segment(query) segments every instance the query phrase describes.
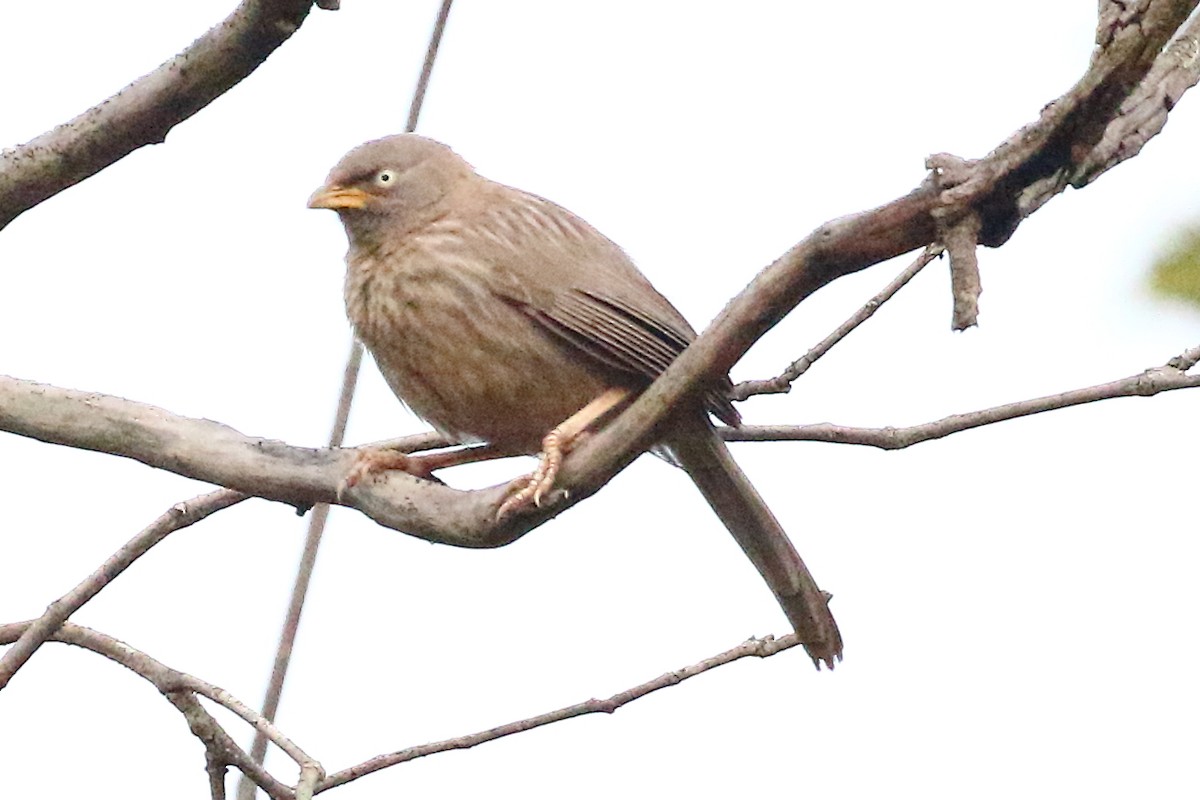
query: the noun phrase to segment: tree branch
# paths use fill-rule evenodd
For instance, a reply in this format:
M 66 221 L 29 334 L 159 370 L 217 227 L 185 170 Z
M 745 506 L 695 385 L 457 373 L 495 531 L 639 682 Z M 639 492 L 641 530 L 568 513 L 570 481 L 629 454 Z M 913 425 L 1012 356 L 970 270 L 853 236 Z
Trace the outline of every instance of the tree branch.
M 230 428 L 208 421 L 178 417 L 162 410 L 118 398 L 70 391 L 0 376 L 0 429 L 54 442 L 126 456 L 191 477 L 240 488 L 248 494 L 290 503 L 336 500 L 336 487 L 354 460 L 353 450 L 312 450 L 244 436 Z M 896 449 L 995 422 L 1115 397 L 1144 396 L 1200 385 L 1200 376 L 1185 374 L 1200 358 L 1200 346 L 1184 352 L 1163 366 L 1113 382 L 959 415 L 912 427 L 867 429 L 825 424 L 797 426 L 750 426 L 720 431 L 728 441 L 826 441 Z M 400 474 L 353 489 L 340 502 L 363 511 L 382 524 L 433 541 L 465 547 L 500 546 L 516 539 L 542 521 L 535 516 L 520 518 L 527 524 L 495 524 L 491 510 L 503 495 L 503 486 L 463 492 Z M 406 452 L 441 442 L 437 434 L 423 434 L 387 443 Z M 462 527 L 469 515 L 456 516 L 464 496 L 480 514 L 483 536 Z M 396 501 L 398 487 L 422 498 L 430 507 Z M 35 405 L 43 412 L 32 419 L 21 414 L 22 407 Z M 432 516 L 438 507 L 446 508 L 442 528 Z
M 187 527 L 217 511 L 242 501 L 248 496 L 225 488 L 173 506 L 104 562 L 101 566 L 70 592 L 49 605 L 45 613 L 28 627 L 11 649 L 0 660 L 0 690 L 4 689 L 15 674 L 47 639 L 76 611 L 95 596 L 137 559 L 171 533 Z
M 1167 366 L 1176 369 L 1186 372 L 1200 362 L 1200 344 L 1197 347 L 1191 348 L 1183 353 L 1167 362 Z
M 738 646 L 697 663 L 662 675 L 657 678 L 614 695 L 604 700 L 593 699 L 476 733 L 446 740 L 407 748 L 393 753 L 381 755 L 357 765 L 332 774 L 319 785 L 318 792 L 322 792 L 385 768 L 437 753 L 471 748 L 480 744 L 571 718 L 598 713 L 610 714 L 625 705 L 658 690 L 673 686 L 717 667 L 748 657 L 767 658 L 801 644 L 796 634 L 790 634 L 777 639 L 770 636 L 762 639 L 752 638 Z
M 1139 87 L 1122 103 L 1116 116 L 1105 131 L 1103 138 L 1077 168 L 1071 178 L 1073 188 L 1082 188 L 1113 166 L 1137 155 L 1145 144 L 1162 130 L 1169 114 L 1185 92 L 1200 82 L 1200 17 L 1194 17 L 1181 31 L 1158 59 Z
M 125 456 L 191 477 L 233 487 L 252 495 L 289 503 L 336 502 L 363 511 L 381 524 L 427 540 L 464 547 L 495 547 L 512 542 L 550 517 L 582 499 L 577 492 L 552 507 L 497 524 L 493 510 L 504 495 L 506 484 L 481 490 L 461 491 L 399 473 L 355 487 L 338 500 L 336 488 L 355 458 L 353 449 L 313 450 L 245 436 L 219 423 L 176 416 L 160 409 L 109 396 L 81 393 L 0 376 L 0 429 L 58 443 Z M 718 429 L 726 441 L 821 441 L 897 449 L 996 422 L 1117 397 L 1152 396 L 1161 392 L 1200 386 L 1200 375 L 1186 374 L 1200 359 L 1199 345 L 1156 368 L 1109 383 L 1008 404 L 909 427 L 855 428 L 830 424 L 762 426 Z M 445 443 L 439 435 L 430 433 L 388 441 L 387 445 L 406 452 Z M 22 408 L 38 406 L 41 415 L 22 415 Z M 473 514 L 480 527 L 469 528 Z M 435 517 L 441 507 L 444 518 Z
M 335 503 L 358 509 L 382 525 L 431 541 L 463 547 L 498 547 L 512 542 L 570 504 L 496 521 L 494 512 L 505 495 L 505 485 L 465 492 L 400 473 L 390 473 L 378 480 L 360 482 L 338 496 L 338 488 L 358 457 L 354 449 L 317 449 L 293 447 L 279 441 L 248 437 L 227 426 L 212 421 L 178 416 L 156 407 L 108 395 L 64 389 L 0 375 L 0 430 L 44 441 L 131 458 L 151 466 L 263 498 L 287 503 L 305 510 L 317 503 Z M 418 445 L 431 440 L 425 434 L 406 440 Z M 404 441 L 389 443 L 403 447 Z
M 165 697 L 183 714 L 193 734 L 206 746 L 206 769 L 209 774 L 211 794 L 215 798 L 223 797 L 225 789 L 224 776 L 228 766 L 235 766 L 256 785 L 261 788 L 274 800 L 291 800 L 296 796 L 291 788 L 274 778 L 236 743 L 192 693 L 184 691 L 163 693 Z
M 835 345 L 872 316 L 885 303 L 889 300 L 929 263 L 943 254 L 944 248 L 938 245 L 930 245 L 920 256 L 850 317 L 799 359 L 795 361 L 781 374 L 771 379 L 744 381 L 734 386 L 730 397 L 735 401 L 743 401 L 754 395 L 786 393 L 790 392 L 792 384 Z
M 1200 387 L 1200 375 L 1185 374 L 1200 360 L 1200 345 L 1170 360 L 1166 364 L 1116 381 L 1048 396 L 1007 404 L 969 413 L 952 415 L 936 421 L 908 427 L 854 428 L 827 423 L 795 426 L 744 426 L 737 428 L 721 427 L 718 431 L 726 441 L 812 441 L 864 445 L 890 450 L 900 449 L 962 431 L 1016 418 L 1118 397 L 1148 397 L 1171 390 Z
M 802 644 L 794 633 L 781 637 L 751 638 L 742 644 L 692 665 L 665 674 L 602 700 L 593 699 L 473 734 L 417 746 L 376 757 L 326 777 L 320 765 L 261 716 L 223 690 L 189 674 L 178 671 L 108 635 L 68 621 L 50 636 L 50 640 L 74 645 L 105 656 L 151 682 L 185 717 L 193 733 L 205 744 L 212 795 L 218 798 L 224 792 L 223 771 L 228 765 L 237 767 L 275 800 L 301 800 L 386 768 L 437 753 L 467 748 L 563 720 L 595 713 L 612 713 L 635 700 L 734 661 L 750 657 L 767 658 Z M 230 710 L 264 732 L 302 768 L 296 790 L 278 781 L 253 760 L 200 704 L 195 695 L 205 696 Z M 33 622 L 0 624 L 0 645 L 14 643 L 32 626 Z
M 144 145 L 163 142 L 170 129 L 199 111 L 246 77 L 299 28 L 309 12 L 313 0 L 244 0 L 233 13 L 176 56 L 78 117 L 16 148 L 0 152 L 0 230 L 25 211 L 69 187 L 93 175 Z
M 276 798 L 301 798 L 299 791 L 305 785 L 312 785 L 324 775 L 320 765 L 258 713 L 225 691 L 196 677 L 171 668 L 129 645 L 103 633 L 66 621 L 49 639 L 71 644 L 104 656 L 146 679 L 184 713 L 195 733 L 209 746 L 210 742 L 222 749 L 220 758 L 229 757 L 232 764 L 252 775 L 262 788 Z M 270 740 L 282 749 L 302 769 L 297 793 L 262 771 L 195 700 L 197 694 L 205 697 L 233 712 L 259 730 L 264 731 Z M 34 621 L 0 625 L 0 645 L 16 642 L 32 625 Z M 191 701 L 179 699 L 184 695 L 191 696 Z
M 953 303 L 952 330 L 963 331 L 978 324 L 978 301 L 982 291 L 977 252 L 981 220 L 978 214 L 967 213 L 944 228 L 941 236 L 949 255 Z
M 980 215 L 980 242 L 995 247 L 1007 240 L 1022 220 L 1067 186 L 1063 177 L 1092 151 L 1123 101 L 1145 77 L 1166 43 L 1196 6 L 1196 0 L 1147 0 L 1127 19 L 1122 19 L 1108 47 L 1097 52 L 1086 74 L 1063 96 L 1046 106 L 1038 120 L 1022 129 L 982 160 L 966 163 L 949 187 L 943 175 L 932 177 L 911 193 L 882 207 L 826 223 L 760 273 L 630 407 L 567 458 L 559 477 L 563 484 L 572 487 L 572 499 L 591 493 L 653 443 L 658 423 L 714 376 L 725 374 L 759 338 L 806 298 L 831 281 L 932 242 L 937 236 L 937 218 L 949 206 Z

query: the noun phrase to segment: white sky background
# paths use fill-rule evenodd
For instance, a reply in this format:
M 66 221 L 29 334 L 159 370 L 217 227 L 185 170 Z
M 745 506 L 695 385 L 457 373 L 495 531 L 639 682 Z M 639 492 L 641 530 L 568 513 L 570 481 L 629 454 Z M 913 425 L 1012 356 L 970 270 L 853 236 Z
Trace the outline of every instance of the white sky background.
M 834 599 L 847 656 L 834 674 L 817 674 L 801 651 L 725 667 L 622 709 L 392 769 L 336 790 L 336 796 L 713 797 L 748 791 L 829 797 L 1183 797 L 1197 783 L 1200 648 L 1197 644 L 1196 393 L 1114 401 L 998 425 L 895 453 L 811 443 L 735 445 L 735 452 Z M 650 278 L 700 328 L 765 265 L 824 220 L 884 203 L 917 185 L 929 152 L 982 156 L 1062 92 L 1087 68 L 1095 2 L 742 3 L 494 3 L 460 0 L 453 11 L 419 130 L 450 143 L 484 174 L 549 197 L 576 211 L 624 246 Z M 115 394 L 302 446 L 326 441 L 349 337 L 340 298 L 345 240 L 334 214 L 305 210 L 305 200 L 347 148 L 401 128 L 437 4 L 348 1 L 340 13 L 317 13 L 251 77 L 167 137 L 23 215 L 0 234 L 0 373 Z M 385 751 L 471 732 L 625 688 L 787 625 L 771 596 L 682 473 L 644 457 L 593 498 L 510 547 L 485 553 L 433 546 L 335 509 L 317 569 L 278 723 L 331 772 Z M 1035 214 L 1002 250 L 982 250 L 982 326 L 953 335 L 947 269 L 937 263 L 784 395 L 741 404 L 748 422 L 902 424 L 1116 379 L 1162 362 L 1200 340 L 1200 314 L 1148 297 L 1143 275 L 1169 232 L 1200 214 L 1200 100 L 1189 94 L 1143 155 Z M 169 538 L 74 617 L 259 704 L 307 523 L 284 506 L 253 500 Z M 51 643 L 0 693 L 0 759 L 7 796 L 51 799 L 84 789 L 127 798 L 207 798 L 202 749 L 177 713 L 144 681 L 95 655 Z M 168 506 L 210 487 L 128 461 L 0 435 L 0 621 L 34 617 Z M 98 2 L 7 3 L 0 28 L 0 145 L 21 143 L 83 110 L 174 54 L 231 9 L 232 0 Z M 840 281 L 803 304 L 736 367 L 734 379 L 775 375 L 887 282 L 910 257 Z M 367 366 L 347 437 L 355 444 L 422 430 Z M 457 485 L 493 483 L 528 467 L 512 461 L 449 476 Z M 295 770 L 275 756 L 268 765 L 288 783 Z

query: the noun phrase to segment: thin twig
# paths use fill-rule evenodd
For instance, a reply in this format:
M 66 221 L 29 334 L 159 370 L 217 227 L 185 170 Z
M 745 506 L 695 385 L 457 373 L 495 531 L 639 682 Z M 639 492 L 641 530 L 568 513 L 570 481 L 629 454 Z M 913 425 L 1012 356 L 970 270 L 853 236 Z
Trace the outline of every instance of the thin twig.
M 320 782 L 325 776 L 324 772 L 319 765 L 309 764 L 301 768 L 300 774 L 296 789 L 295 796 L 296 800 L 311 800 Z
M 209 774 L 211 791 L 214 797 L 218 797 L 218 784 L 220 793 L 224 793 L 225 785 L 224 777 L 226 768 L 231 765 L 249 777 L 274 800 L 292 800 L 295 792 L 273 777 L 247 754 L 203 706 L 194 694 L 188 691 L 163 692 L 166 698 L 183 714 L 193 734 L 206 746 L 206 768 Z
M 790 634 L 777 639 L 769 636 L 762 639 L 752 638 L 731 649 L 692 665 L 662 675 L 657 678 L 614 695 L 604 700 L 592 699 L 522 720 L 513 722 L 473 734 L 408 748 L 392 753 L 379 756 L 331 775 L 320 785 L 318 791 L 322 792 L 385 768 L 437 753 L 470 748 L 480 744 L 571 718 L 598 713 L 610 714 L 625 705 L 658 690 L 676 685 L 690 678 L 720 666 L 748 657 L 766 658 L 802 644 L 796 634 Z
M 254 776 L 256 782 L 274 798 L 281 800 L 293 798 L 294 792 L 257 766 L 209 714 L 195 700 L 194 694 L 200 694 L 230 710 L 257 728 L 265 730 L 273 740 L 304 770 L 320 769 L 320 765 L 252 709 L 225 691 L 196 677 L 171 668 L 143 652 L 111 636 L 71 622 L 65 622 L 49 639 L 80 647 L 104 656 L 147 680 L 184 713 L 193 732 L 208 746 L 220 746 L 225 761 Z M 13 643 L 34 624 L 33 620 L 0 625 L 0 645 Z
M 1139 396 L 1146 397 L 1173 390 L 1200 387 L 1200 374 L 1190 375 L 1185 372 L 1200 361 L 1200 346 L 1190 349 L 1159 367 L 1149 369 L 1141 373 L 1107 383 L 962 414 L 952 415 L 936 421 L 908 427 L 859 428 L 829 424 L 723 427 L 718 431 L 726 441 L 813 441 L 871 446 L 888 450 L 900 449 L 962 431 L 1016 418 L 1108 399 Z
M 76 611 L 95 596 L 135 561 L 173 532 L 187 527 L 220 510 L 245 500 L 248 496 L 229 489 L 221 489 L 174 505 L 105 561 L 101 566 L 68 593 L 50 604 L 44 614 L 35 620 L 0 660 L 0 691 L 4 688 L 16 673 L 48 638 Z
M 756 395 L 786 393 L 790 391 L 792 383 L 802 375 L 835 345 L 868 319 L 926 266 L 944 253 L 944 247 L 935 243 L 930 245 L 907 267 L 856 312 L 798 360 L 794 361 L 784 372 L 774 378 L 763 380 L 750 380 L 739 383 L 732 390 L 731 399 L 739 402 Z
M 225 690 L 189 674 L 176 671 L 171 671 L 175 673 L 172 689 L 185 689 L 205 697 L 228 709 L 261 732 L 293 760 L 302 769 L 320 768 L 319 762 L 312 758 L 286 736 L 268 720 L 250 706 L 242 702 Z
M 236 767 L 276 800 L 304 800 L 306 788 L 322 792 L 391 766 L 436 753 L 467 748 L 571 718 L 598 713 L 610 713 L 638 699 L 734 661 L 750 657 L 767 658 L 802 644 L 795 634 L 778 637 L 751 638 L 737 646 L 699 662 L 665 674 L 604 699 L 593 699 L 483 731 L 385 754 L 325 777 L 320 765 L 257 713 L 225 691 L 196 677 L 171 668 L 144 653 L 108 635 L 67 621 L 49 639 L 73 645 L 105 656 L 151 682 L 185 716 L 192 731 L 205 744 L 210 766 L 210 783 L 216 783 L 211 776 L 225 765 Z M 264 731 L 302 768 L 296 791 L 276 780 L 240 748 L 216 720 L 196 700 L 197 693 L 212 700 Z M 33 622 L 0 624 L 0 646 L 17 640 Z

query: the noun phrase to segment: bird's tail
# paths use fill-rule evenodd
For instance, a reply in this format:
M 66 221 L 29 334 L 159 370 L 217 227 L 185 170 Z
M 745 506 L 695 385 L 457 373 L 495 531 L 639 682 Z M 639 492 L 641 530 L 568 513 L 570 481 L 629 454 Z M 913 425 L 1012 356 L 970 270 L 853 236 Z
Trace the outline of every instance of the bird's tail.
M 842 654 L 842 641 L 837 625 L 828 607 L 829 595 L 819 588 L 783 529 L 706 419 L 702 426 L 689 426 L 670 438 L 669 448 L 677 461 L 689 475 L 738 544 L 769 586 L 818 669 L 823 661 L 831 670 Z

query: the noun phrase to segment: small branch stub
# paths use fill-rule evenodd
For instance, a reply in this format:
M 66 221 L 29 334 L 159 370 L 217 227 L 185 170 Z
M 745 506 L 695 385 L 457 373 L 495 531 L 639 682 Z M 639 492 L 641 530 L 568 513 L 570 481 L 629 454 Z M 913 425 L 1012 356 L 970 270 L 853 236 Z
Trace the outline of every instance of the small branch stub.
M 981 218 L 976 212 L 970 211 L 943 231 L 942 238 L 948 252 L 953 300 L 953 311 L 952 328 L 957 332 L 978 324 L 978 302 L 982 289 L 977 255 L 978 239 L 981 227 Z
M 939 191 L 939 204 L 931 212 L 937 228 L 937 234 L 949 255 L 953 303 L 952 329 L 958 331 L 977 325 L 979 296 L 982 290 L 978 266 L 977 252 L 982 224 L 982 216 L 971 203 L 974 195 L 985 182 L 987 172 L 979 170 L 979 162 L 965 160 L 951 154 L 939 153 L 926 158 L 926 166 L 932 173 L 932 178 Z

